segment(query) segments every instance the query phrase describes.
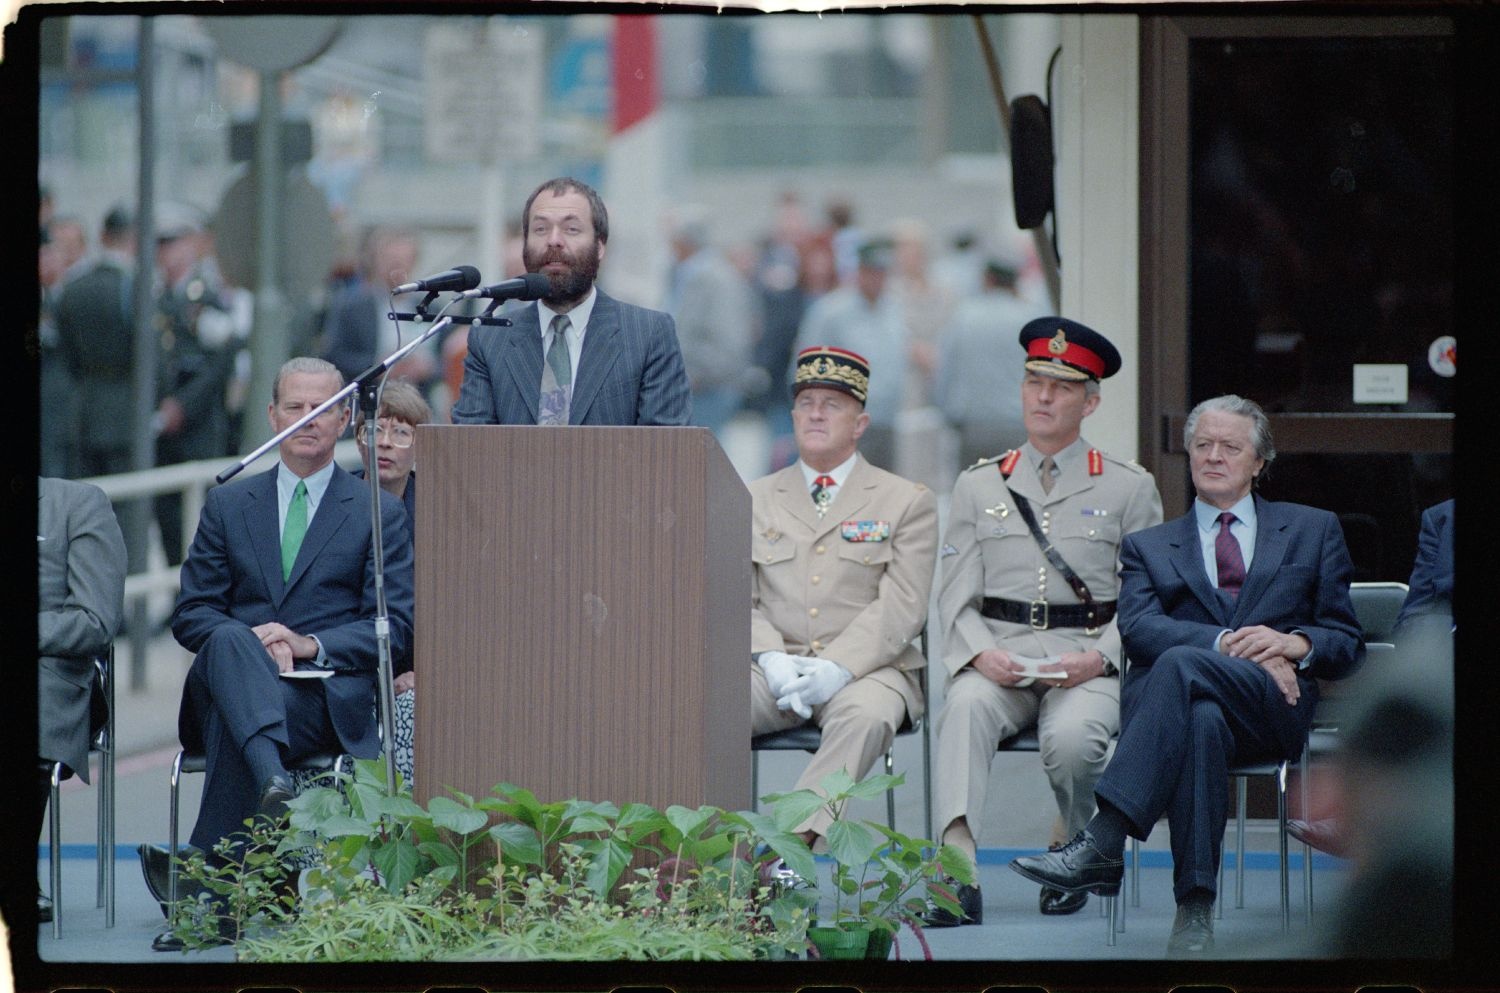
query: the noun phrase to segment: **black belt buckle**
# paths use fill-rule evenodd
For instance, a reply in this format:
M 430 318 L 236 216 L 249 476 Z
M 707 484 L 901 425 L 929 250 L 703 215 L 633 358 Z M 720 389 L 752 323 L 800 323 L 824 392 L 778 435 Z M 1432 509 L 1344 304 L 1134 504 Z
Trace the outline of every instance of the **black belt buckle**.
M 1049 605 L 1047 601 L 1041 600 L 1034 600 L 1029 602 L 1029 610 L 1028 623 L 1033 630 L 1046 630 L 1049 626 Z M 1037 620 L 1040 613 L 1040 621 Z

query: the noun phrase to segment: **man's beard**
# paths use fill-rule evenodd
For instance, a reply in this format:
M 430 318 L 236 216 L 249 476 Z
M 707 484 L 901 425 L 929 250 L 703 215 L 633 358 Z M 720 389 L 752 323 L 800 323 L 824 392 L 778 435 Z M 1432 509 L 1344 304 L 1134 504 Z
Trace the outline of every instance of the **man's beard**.
M 523 261 L 527 272 L 540 273 L 544 265 L 553 262 L 561 262 L 569 266 L 569 270 L 562 273 L 544 273 L 551 289 L 541 299 L 551 307 L 576 304 L 586 296 L 596 280 L 600 261 L 599 247 L 597 240 L 587 249 L 573 256 L 564 252 L 544 253 L 539 257 L 533 254 L 528 247 L 523 246 Z

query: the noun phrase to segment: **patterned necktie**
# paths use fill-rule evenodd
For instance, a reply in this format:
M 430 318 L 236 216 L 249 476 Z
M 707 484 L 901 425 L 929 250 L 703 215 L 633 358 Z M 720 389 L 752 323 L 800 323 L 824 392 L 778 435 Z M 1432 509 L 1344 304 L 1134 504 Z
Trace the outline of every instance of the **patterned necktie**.
M 1054 484 L 1054 474 L 1056 470 L 1055 462 L 1051 456 L 1045 456 L 1039 467 L 1039 477 L 1044 493 L 1050 494 Z
M 553 336 L 551 345 L 548 350 L 542 375 L 538 425 L 567 425 L 569 421 L 572 370 L 570 353 L 565 336 L 572 323 L 566 315 L 556 315 L 549 326 Z
M 306 532 L 308 524 L 307 513 L 307 489 L 304 481 L 299 480 L 288 508 L 282 537 L 281 552 L 283 577 L 285 581 L 289 576 Z
M 1241 549 L 1237 539 L 1231 534 L 1230 525 L 1238 518 L 1228 511 L 1219 514 L 1220 530 L 1215 540 L 1215 554 L 1219 588 L 1236 598 L 1239 594 L 1245 577 L 1245 567 Z
M 837 484 L 831 476 L 821 475 L 815 479 L 811 492 L 812 499 L 817 509 L 819 517 L 823 515 L 832 500 L 831 489 Z

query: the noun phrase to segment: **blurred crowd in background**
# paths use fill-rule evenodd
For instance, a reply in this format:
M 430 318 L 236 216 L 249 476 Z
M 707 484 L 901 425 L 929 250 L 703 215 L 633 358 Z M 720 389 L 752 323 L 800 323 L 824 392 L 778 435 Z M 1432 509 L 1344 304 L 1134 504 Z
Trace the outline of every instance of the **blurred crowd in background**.
M 1009 347 L 1026 320 L 1045 312 L 1045 286 L 1034 256 L 1015 244 L 990 245 L 972 229 L 940 235 L 918 217 L 865 228 L 848 200 L 833 198 L 819 205 L 788 189 L 769 206 L 765 231 L 754 241 L 729 243 L 715 239 L 712 212 L 689 203 L 660 219 L 672 262 L 660 299 L 675 319 L 693 394 L 694 423 L 720 433 L 736 418 L 764 431 L 770 445 L 769 472 L 792 461 L 789 385 L 793 356 L 809 343 L 832 344 L 865 354 L 882 373 L 871 386 L 872 462 L 892 468 L 895 419 L 902 411 L 936 407 L 961 440 L 960 464 L 1003 451 L 1022 437 L 1016 389 L 1021 371 Z M 42 474 L 76 479 L 130 470 L 136 332 L 131 287 L 139 247 L 131 211 L 120 205 L 96 221 L 69 213 L 67 201 L 46 191 L 41 207 Z M 224 277 L 208 217 L 188 206 L 169 203 L 160 210 L 155 232 L 152 336 L 158 343 L 151 429 L 157 466 L 240 453 L 265 435 L 253 411 L 246 429 L 253 294 Z M 314 308 L 292 331 L 292 353 L 326 357 L 349 378 L 390 353 L 421 326 L 389 319 L 389 312 L 411 313 L 421 294 L 392 295 L 391 289 L 422 274 L 421 234 L 407 227 L 353 225 L 358 240 L 328 271 Z M 460 387 L 468 327 L 459 322 L 405 357 L 393 373 L 418 385 L 442 424 Z M 517 226 L 509 221 L 502 253 L 505 279 L 523 272 Z M 175 549 L 176 528 L 170 504 L 158 508 L 165 546 Z

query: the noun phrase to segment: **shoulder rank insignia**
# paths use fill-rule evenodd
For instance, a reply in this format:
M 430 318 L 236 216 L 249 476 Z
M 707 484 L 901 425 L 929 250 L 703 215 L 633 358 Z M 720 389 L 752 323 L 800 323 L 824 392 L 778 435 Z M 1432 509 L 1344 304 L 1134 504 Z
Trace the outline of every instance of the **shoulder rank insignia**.
M 979 458 L 974 463 L 967 467 L 964 471 L 969 471 L 991 463 L 998 462 L 1003 456 L 1004 453 L 1000 455 Z
M 1002 476 L 1007 479 L 1012 473 L 1021 456 L 1021 452 L 1018 448 L 1008 451 L 999 464 L 999 470 Z
M 1092 448 L 1087 452 L 1088 468 L 1088 472 L 1090 476 L 1097 476 L 1103 474 L 1103 454 L 1097 449 Z

